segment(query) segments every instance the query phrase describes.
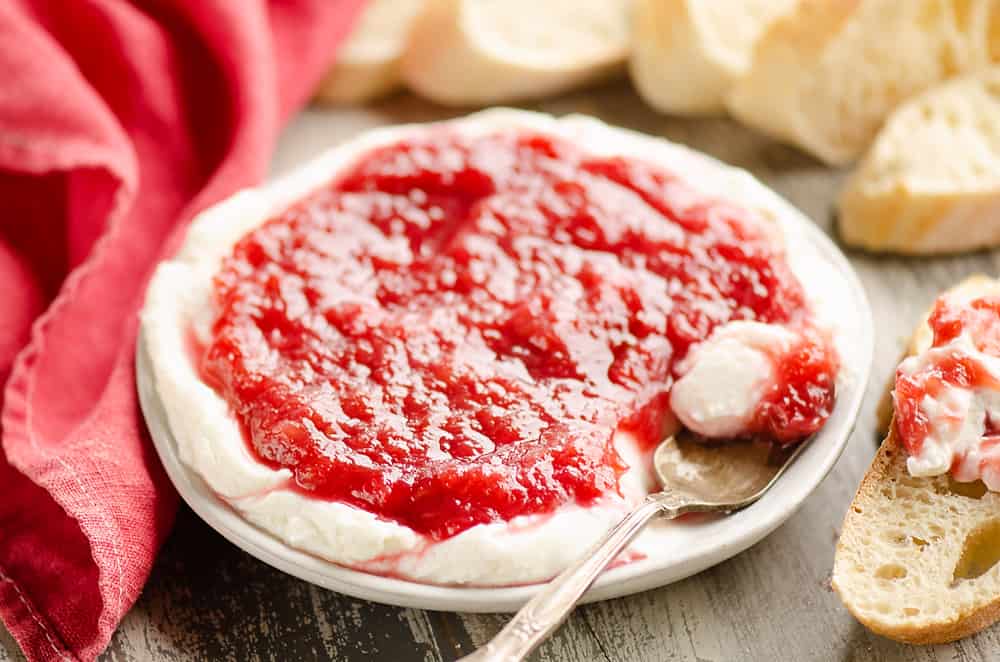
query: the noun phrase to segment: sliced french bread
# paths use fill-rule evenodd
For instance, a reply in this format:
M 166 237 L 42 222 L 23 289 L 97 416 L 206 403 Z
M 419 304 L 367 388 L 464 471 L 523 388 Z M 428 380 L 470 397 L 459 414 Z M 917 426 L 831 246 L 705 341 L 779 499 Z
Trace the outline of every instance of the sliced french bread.
M 737 78 L 747 70 L 754 44 L 764 29 L 780 15 L 792 9 L 796 0 L 641 0 L 635 0 L 631 20 L 633 42 L 629 62 L 630 73 L 638 92 L 653 107 L 665 113 L 688 115 L 718 114 L 724 112 L 724 98 Z
M 993 67 L 939 85 L 901 105 L 890 117 L 863 160 L 842 191 L 838 202 L 840 231 L 846 242 L 871 250 L 916 254 L 947 253 L 1000 245 L 1000 68 Z
M 906 466 L 907 453 L 891 429 L 863 480 L 845 518 L 835 556 L 832 585 L 850 612 L 863 624 L 876 633 L 899 641 L 921 644 L 944 643 L 972 634 L 1000 619 L 1000 529 L 1000 494 L 988 491 L 982 483 L 957 483 L 947 476 L 911 477 Z M 949 292 L 948 296 L 970 299 L 986 295 L 1000 295 L 1000 281 L 974 276 Z M 924 320 L 914 334 L 909 351 L 918 354 L 931 346 L 931 331 Z
M 767 134 L 800 147 L 830 164 L 843 164 L 854 160 L 868 145 L 889 113 L 902 101 L 943 80 L 986 64 L 989 23 L 997 0 L 805 0 L 770 24 L 756 43 L 750 68 L 736 83 L 727 99 L 727 108 L 739 120 Z
M 414 23 L 402 61 L 402 75 L 407 85 L 419 94 L 439 103 L 449 105 L 482 105 L 532 99 L 564 91 L 622 69 L 628 49 L 627 0 L 428 0 L 427 6 Z
M 331 104 L 345 104 L 366 102 L 388 94 L 400 86 L 399 63 L 411 24 L 423 5 L 425 0 L 370 0 L 353 30 L 338 51 L 337 59 L 318 87 L 316 94 L 318 100 Z

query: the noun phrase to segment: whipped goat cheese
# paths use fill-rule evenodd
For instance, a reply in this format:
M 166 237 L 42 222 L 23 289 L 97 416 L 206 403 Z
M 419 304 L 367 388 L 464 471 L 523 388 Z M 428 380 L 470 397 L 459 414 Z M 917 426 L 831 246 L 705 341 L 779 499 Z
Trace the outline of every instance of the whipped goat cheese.
M 213 319 L 212 278 L 239 238 L 338 174 L 361 152 L 405 138 L 420 127 L 395 127 L 374 132 L 337 148 L 272 184 L 239 194 L 197 216 L 179 255 L 159 267 L 150 286 L 142 316 L 142 334 L 152 362 L 153 376 L 182 462 L 246 519 L 293 547 L 342 565 L 429 583 L 495 585 L 537 582 L 551 577 L 627 513 L 651 488 L 639 451 L 626 434 L 616 434 L 615 445 L 630 469 L 620 480 L 620 492 L 585 509 L 574 504 L 547 515 L 478 525 L 441 542 L 430 541 L 413 530 L 346 504 L 312 499 L 289 487 L 290 472 L 265 466 L 250 454 L 229 406 L 200 376 L 187 357 L 189 332 L 204 336 Z M 506 127 L 547 132 L 571 140 L 596 154 L 635 156 L 682 174 L 698 190 L 763 212 L 772 221 L 819 326 L 830 332 L 839 353 L 846 356 L 851 330 L 848 289 L 833 276 L 835 270 L 810 241 L 793 209 L 747 174 L 682 147 L 579 117 L 558 119 L 521 111 L 493 110 L 451 124 L 456 131 L 475 136 Z M 720 437 L 738 432 L 774 377 L 772 355 L 794 342 L 797 334 L 785 328 L 752 322 L 734 322 L 721 327 L 687 357 L 689 362 L 673 389 L 672 405 L 683 423 L 703 434 Z M 852 378 L 849 366 L 840 366 L 838 385 Z M 633 549 L 642 549 L 643 536 Z
M 680 366 L 681 375 L 671 390 L 671 407 L 681 423 L 694 432 L 710 438 L 730 438 L 738 436 L 746 430 L 762 399 L 775 380 L 774 357 L 788 351 L 796 339 L 796 334 L 785 327 L 751 321 L 734 321 L 721 326 L 704 342 L 693 349 Z

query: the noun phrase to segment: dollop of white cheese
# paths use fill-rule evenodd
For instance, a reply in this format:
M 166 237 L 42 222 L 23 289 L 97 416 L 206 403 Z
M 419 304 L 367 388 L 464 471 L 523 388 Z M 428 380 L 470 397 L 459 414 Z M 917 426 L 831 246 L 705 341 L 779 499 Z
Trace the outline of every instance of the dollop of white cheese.
M 926 394 L 917 407 L 929 424 L 929 431 L 918 452 L 910 455 L 907 460 L 908 472 L 914 476 L 933 476 L 945 474 L 955 465 L 954 478 L 966 483 L 981 479 L 989 489 L 1000 492 L 1000 473 L 994 467 L 1000 467 L 1000 448 L 984 445 L 987 424 L 989 420 L 1000 421 L 1000 390 L 987 387 L 967 388 L 946 384 L 934 395 Z M 945 358 L 957 353 L 967 356 L 996 380 L 1000 382 L 1000 358 L 986 354 L 978 350 L 969 334 L 963 333 L 949 343 L 905 359 L 899 366 L 899 375 L 912 375 L 932 367 Z M 998 462 L 982 462 L 995 456 Z M 956 457 L 961 460 L 957 465 L 954 461 Z
M 738 436 L 745 432 L 762 399 L 775 379 L 775 357 L 787 352 L 798 336 L 794 332 L 784 327 L 754 321 L 734 321 L 718 327 L 709 338 L 692 349 L 679 366 L 682 375 L 673 386 L 671 393 L 671 406 L 676 416 L 687 428 L 707 437 L 718 438 Z

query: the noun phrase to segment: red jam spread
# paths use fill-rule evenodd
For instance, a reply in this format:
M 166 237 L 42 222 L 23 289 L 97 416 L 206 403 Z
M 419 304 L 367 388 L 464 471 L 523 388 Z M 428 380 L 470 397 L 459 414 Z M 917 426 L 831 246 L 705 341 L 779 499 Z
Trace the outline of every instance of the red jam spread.
M 229 401 L 257 458 L 271 466 L 291 469 L 296 488 L 313 497 L 346 502 L 440 540 L 477 524 L 548 512 L 565 503 L 589 504 L 616 490 L 624 467 L 611 441 L 615 430 L 629 428 L 648 447 L 660 440 L 675 363 L 717 326 L 731 320 L 755 320 L 811 328 L 803 291 L 761 223 L 742 209 L 702 196 L 671 174 L 633 159 L 590 157 L 562 139 L 522 132 L 501 132 L 472 140 L 438 128 L 415 138 L 370 151 L 339 177 L 241 239 L 214 281 L 218 317 L 201 362 L 202 375 Z M 793 444 L 820 428 L 832 408 L 836 365 L 829 343 L 809 341 L 780 366 L 780 383 L 747 433 Z
M 966 389 L 988 388 L 1000 391 L 1000 385 L 976 357 L 956 348 L 943 354 L 914 372 L 898 371 L 894 390 L 895 422 L 897 436 L 911 455 L 919 455 L 934 423 L 920 407 L 927 395 L 936 400 L 947 387 Z M 936 302 L 928 321 L 933 336 L 931 348 L 945 347 L 964 333 L 968 335 L 976 349 L 984 354 L 1000 357 L 1000 297 L 984 297 L 965 303 L 950 302 L 945 296 Z M 995 425 L 999 422 L 986 420 L 986 436 L 996 435 Z M 953 467 L 965 459 L 956 455 Z

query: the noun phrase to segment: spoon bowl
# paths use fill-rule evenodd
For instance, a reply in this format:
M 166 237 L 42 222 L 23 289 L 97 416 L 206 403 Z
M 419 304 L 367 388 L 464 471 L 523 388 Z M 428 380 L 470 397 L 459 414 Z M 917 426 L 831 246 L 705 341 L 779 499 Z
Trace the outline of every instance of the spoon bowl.
M 811 439 L 807 439 L 791 449 L 764 443 L 702 441 L 683 430 L 662 440 L 653 455 L 654 472 L 662 490 L 651 494 L 579 559 L 539 591 L 486 646 L 463 658 L 466 662 L 516 662 L 522 660 L 566 619 L 578 601 L 599 575 L 655 516 L 674 518 L 689 512 L 732 512 L 750 505 L 762 497 L 794 461 Z
M 790 450 L 767 443 L 749 442 L 717 443 L 699 439 L 683 430 L 676 435 L 668 436 L 657 448 L 653 456 L 653 464 L 656 477 L 661 488 L 688 495 L 692 501 L 701 501 L 735 511 L 756 501 L 807 444 L 809 440 L 804 441 Z

